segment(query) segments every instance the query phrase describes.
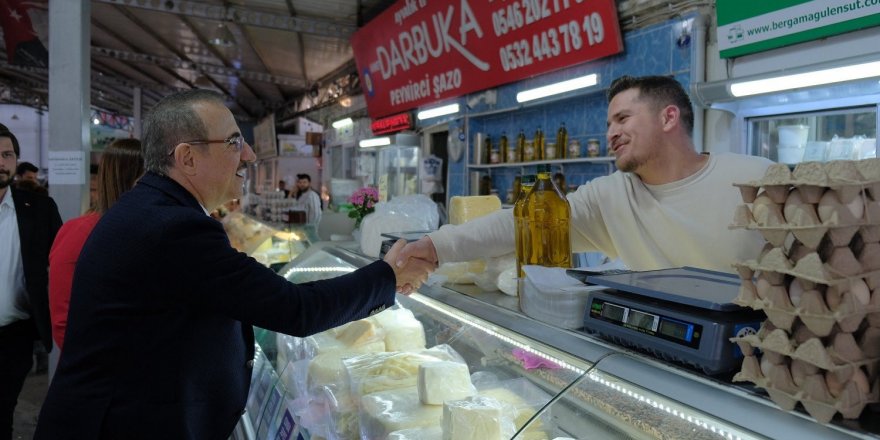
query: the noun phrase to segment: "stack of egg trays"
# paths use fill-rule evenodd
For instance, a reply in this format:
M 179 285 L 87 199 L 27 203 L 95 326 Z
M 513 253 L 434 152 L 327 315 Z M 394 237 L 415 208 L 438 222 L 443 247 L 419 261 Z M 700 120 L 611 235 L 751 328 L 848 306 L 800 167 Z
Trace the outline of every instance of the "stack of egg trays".
M 880 158 L 859 161 L 811 162 L 801 164 L 792 172 L 783 164 L 771 166 L 761 181 L 738 185 L 746 204 L 738 207 L 731 228 L 757 229 L 768 242 L 758 258 L 736 264 L 742 283 L 736 303 L 766 312 L 768 319 L 757 334 L 734 338 L 745 355 L 742 370 L 734 377 L 734 381 L 748 381 L 766 389 L 772 400 L 784 409 L 791 410 L 799 401 L 818 422 L 827 423 L 839 412 L 844 418 L 857 418 L 868 404 L 880 401 L 880 273 Z M 762 351 L 760 362 L 756 348 Z

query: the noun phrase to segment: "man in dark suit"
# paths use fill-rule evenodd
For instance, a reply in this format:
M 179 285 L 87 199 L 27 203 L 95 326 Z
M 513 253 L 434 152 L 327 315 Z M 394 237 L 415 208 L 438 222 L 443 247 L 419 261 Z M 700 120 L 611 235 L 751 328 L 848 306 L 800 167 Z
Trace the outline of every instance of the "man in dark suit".
M 48 303 L 48 253 L 62 222 L 55 202 L 47 196 L 28 191 L 19 191 L 11 186 L 21 148 L 17 139 L 6 126 L 0 124 L 0 440 L 11 439 L 13 412 L 25 379 L 33 364 L 34 340 L 41 340 L 47 351 L 52 348 Z
M 231 246 L 221 224 L 207 214 L 228 200 L 240 198 L 248 161 L 256 160 L 251 146 L 244 141 L 231 112 L 224 106 L 222 96 L 206 90 L 192 90 L 163 98 L 145 120 L 143 143 L 146 173 L 101 219 L 86 242 L 75 269 L 65 343 L 58 368 L 39 417 L 35 439 L 227 439 L 244 410 L 253 365 L 254 347 L 253 325 L 297 336 L 305 336 L 374 314 L 394 304 L 396 286 L 427 277 L 428 264 L 417 261 L 398 267 L 393 264 L 404 242 L 397 243 L 386 258 L 334 279 L 295 285 Z

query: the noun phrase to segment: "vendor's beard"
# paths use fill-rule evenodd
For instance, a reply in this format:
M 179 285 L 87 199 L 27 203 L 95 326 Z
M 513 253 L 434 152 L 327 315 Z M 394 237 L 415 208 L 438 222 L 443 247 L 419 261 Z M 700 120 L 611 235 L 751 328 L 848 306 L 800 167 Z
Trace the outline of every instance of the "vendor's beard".
M 12 183 L 12 180 L 11 173 L 4 172 L 0 172 L 0 189 L 6 188 L 8 186 Z

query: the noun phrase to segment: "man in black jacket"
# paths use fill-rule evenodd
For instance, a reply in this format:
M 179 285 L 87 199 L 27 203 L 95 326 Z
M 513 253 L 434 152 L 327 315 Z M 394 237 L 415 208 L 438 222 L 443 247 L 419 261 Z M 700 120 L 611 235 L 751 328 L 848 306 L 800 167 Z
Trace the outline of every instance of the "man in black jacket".
M 51 350 L 51 335 L 48 305 L 48 253 L 62 222 L 55 202 L 47 196 L 29 191 L 19 191 L 11 186 L 21 148 L 16 137 L 6 126 L 0 124 L 0 440 L 11 439 L 13 413 L 26 376 L 33 364 L 34 340 L 41 340 L 47 351 Z
M 297 336 L 310 335 L 378 312 L 394 304 L 396 287 L 427 277 L 429 266 L 419 260 L 398 268 L 394 263 L 404 241 L 394 245 L 386 258 L 334 279 L 296 285 L 231 246 L 221 224 L 207 214 L 228 200 L 240 198 L 248 162 L 256 158 L 220 95 L 206 90 L 192 90 L 163 98 L 145 120 L 143 143 L 146 174 L 104 214 L 85 243 L 75 269 L 64 349 L 39 418 L 35 439 L 171 439 L 226 440 L 243 412 L 250 384 L 254 352 L 253 325 Z

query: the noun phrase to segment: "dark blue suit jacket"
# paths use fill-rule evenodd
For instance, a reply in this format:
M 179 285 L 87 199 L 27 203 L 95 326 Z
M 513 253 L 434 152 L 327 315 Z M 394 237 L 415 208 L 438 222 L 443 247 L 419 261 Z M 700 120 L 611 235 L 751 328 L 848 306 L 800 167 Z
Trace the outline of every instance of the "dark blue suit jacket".
M 103 216 L 83 247 L 75 272 L 64 349 L 38 421 L 36 439 L 227 439 L 242 413 L 250 384 L 254 342 L 251 325 L 297 336 L 307 336 L 369 315 L 376 310 L 393 305 L 395 297 L 395 277 L 391 266 L 380 260 L 349 274 L 325 281 L 294 285 L 253 259 L 231 247 L 221 224 L 207 215 L 189 192 L 169 178 L 148 173 Z

